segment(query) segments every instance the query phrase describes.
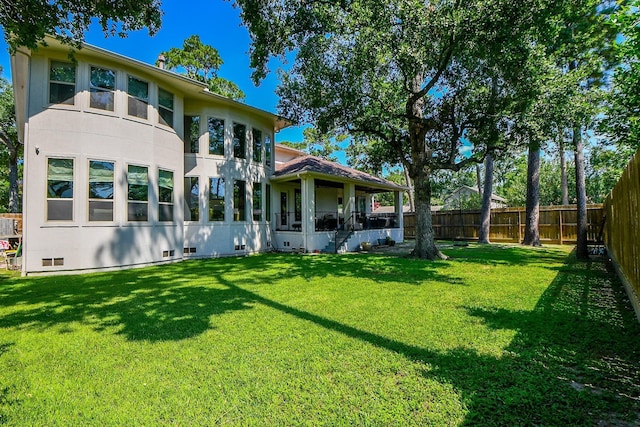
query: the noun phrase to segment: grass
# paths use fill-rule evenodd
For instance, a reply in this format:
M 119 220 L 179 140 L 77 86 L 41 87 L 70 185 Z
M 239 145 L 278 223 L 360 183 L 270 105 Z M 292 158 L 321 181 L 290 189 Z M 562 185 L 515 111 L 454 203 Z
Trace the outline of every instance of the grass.
M 635 425 L 640 422 L 640 329 L 620 284 L 602 262 L 576 263 L 566 248 L 527 249 L 515 246 L 473 246 L 447 250 L 450 261 L 428 262 L 379 255 L 307 256 L 276 254 L 184 262 L 173 265 L 111 273 L 31 278 L 0 276 L 0 424 L 17 425 L 581 425 Z

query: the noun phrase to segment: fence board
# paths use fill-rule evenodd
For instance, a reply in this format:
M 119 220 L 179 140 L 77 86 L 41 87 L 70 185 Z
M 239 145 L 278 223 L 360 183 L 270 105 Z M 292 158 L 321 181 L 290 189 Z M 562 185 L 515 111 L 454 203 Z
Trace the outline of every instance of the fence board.
M 552 206 L 540 207 L 539 229 L 541 242 L 549 244 L 575 244 L 577 240 L 577 213 L 575 204 L 564 206 Z M 432 212 L 432 221 L 436 239 L 453 240 L 477 240 L 480 221 L 480 210 L 453 210 Z M 525 208 L 515 207 L 517 208 L 508 208 L 492 209 L 489 241 L 508 243 L 506 242 L 519 243 L 523 239 L 525 223 Z M 603 214 L 603 205 L 599 204 L 588 205 L 587 211 L 588 229 L 588 241 L 593 242 L 597 241 Z M 415 237 L 415 213 L 404 213 L 404 236 L 410 238 Z
M 604 209 L 606 214 L 605 241 L 609 255 L 614 262 L 614 264 L 626 287 L 639 319 L 640 319 L 640 196 L 640 151 L 638 151 L 628 165 L 622 176 L 606 200 Z

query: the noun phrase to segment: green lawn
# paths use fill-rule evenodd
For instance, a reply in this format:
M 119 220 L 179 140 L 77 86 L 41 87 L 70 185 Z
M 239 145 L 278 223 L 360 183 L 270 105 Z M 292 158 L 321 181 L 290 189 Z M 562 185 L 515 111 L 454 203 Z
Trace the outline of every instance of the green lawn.
M 102 274 L 32 278 L 0 276 L 0 424 L 17 425 L 563 425 L 633 425 L 640 422 L 640 329 L 620 284 L 601 262 L 575 263 L 566 248 L 527 249 L 514 246 L 471 247 L 445 250 L 452 260 L 431 262 L 378 255 L 310 256 L 276 254 L 184 262 L 172 265 Z

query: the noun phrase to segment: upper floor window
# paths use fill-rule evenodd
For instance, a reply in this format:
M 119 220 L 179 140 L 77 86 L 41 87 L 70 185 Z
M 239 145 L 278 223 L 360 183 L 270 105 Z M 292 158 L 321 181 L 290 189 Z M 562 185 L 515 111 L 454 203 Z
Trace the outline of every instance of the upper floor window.
M 127 180 L 128 184 L 128 221 L 148 221 L 148 167 L 129 165 L 128 168 Z
M 159 221 L 173 221 L 173 212 L 174 200 L 173 196 L 174 192 L 173 190 L 174 186 L 173 173 L 174 172 L 160 169 L 158 179 L 159 209 Z
M 128 83 L 127 87 L 128 99 L 128 115 L 144 119 L 148 118 L 149 88 L 149 84 L 144 81 L 128 75 Z
M 56 61 L 51 61 L 49 73 L 49 103 L 54 104 L 62 104 L 73 105 L 74 101 L 76 77 L 76 68 L 75 64 L 71 63 Z
M 114 192 L 114 163 L 106 161 L 92 161 L 89 162 L 89 221 L 113 221 L 113 214 L 114 210 L 113 206 Z
M 270 136 L 266 135 L 264 143 L 265 147 L 265 162 L 266 166 L 271 166 L 272 164 L 272 145 Z
M 233 123 L 233 143 L 234 157 L 243 159 L 246 158 L 246 126 L 238 123 Z
M 215 117 L 209 117 L 208 120 L 209 144 L 209 154 L 221 155 L 224 156 L 224 132 L 225 124 L 223 119 L 213 118 Z
M 103 110 L 114 111 L 114 104 L 115 82 L 116 72 L 110 69 L 91 66 L 90 75 L 90 107 Z
M 173 127 L 174 100 L 174 95 L 171 93 L 159 87 L 158 94 L 158 99 L 159 119 L 160 123 L 168 126 Z
M 253 160 L 257 162 L 262 162 L 262 132 L 259 130 L 254 128 L 252 131 L 253 145 Z
M 69 221 L 73 221 L 73 207 L 74 167 L 74 160 L 63 158 L 48 158 L 47 179 L 47 220 Z
M 184 116 L 184 135 L 185 153 L 199 153 L 200 122 L 200 116 Z
M 185 199 L 185 221 L 199 221 L 199 202 L 200 198 L 199 193 L 200 193 L 199 186 L 199 177 L 185 177 L 184 181 Z

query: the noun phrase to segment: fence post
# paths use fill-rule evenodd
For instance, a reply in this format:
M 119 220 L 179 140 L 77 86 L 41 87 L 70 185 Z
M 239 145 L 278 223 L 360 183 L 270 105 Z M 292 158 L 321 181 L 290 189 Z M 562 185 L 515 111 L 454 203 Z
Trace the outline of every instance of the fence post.
M 517 243 L 521 244 L 523 240 L 522 236 L 521 221 L 521 213 L 520 209 L 517 210 L 518 220 L 518 241 Z

